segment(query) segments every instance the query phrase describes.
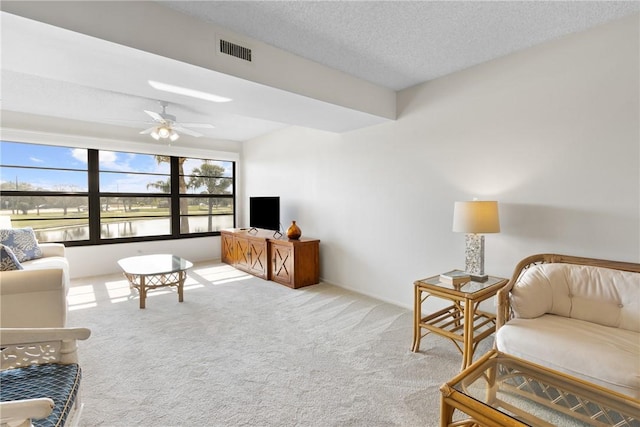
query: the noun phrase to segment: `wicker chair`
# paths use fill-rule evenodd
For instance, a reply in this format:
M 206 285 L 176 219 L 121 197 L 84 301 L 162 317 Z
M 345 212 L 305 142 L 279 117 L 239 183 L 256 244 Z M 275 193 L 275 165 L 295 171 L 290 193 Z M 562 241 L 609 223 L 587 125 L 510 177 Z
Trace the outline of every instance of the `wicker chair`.
M 637 306 L 640 301 L 640 264 L 554 254 L 540 254 L 525 258 L 516 267 L 510 282 L 497 293 L 498 304 L 495 347 L 499 351 L 513 355 L 632 397 L 640 400 L 640 313 Z
M 76 341 L 87 339 L 91 333 L 90 329 L 82 328 L 1 328 L 0 336 L 0 426 L 68 426 L 77 425 L 82 407 L 80 392 L 81 369 L 78 362 Z

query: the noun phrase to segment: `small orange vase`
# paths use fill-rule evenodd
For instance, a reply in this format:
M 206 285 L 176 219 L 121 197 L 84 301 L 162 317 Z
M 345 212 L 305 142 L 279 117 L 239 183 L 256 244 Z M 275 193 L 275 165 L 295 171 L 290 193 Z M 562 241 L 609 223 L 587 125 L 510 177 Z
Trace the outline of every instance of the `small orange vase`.
M 296 225 L 296 221 L 292 221 L 292 223 L 288 229 L 287 230 L 287 236 L 289 239 L 296 240 L 300 238 L 301 234 L 301 229 Z

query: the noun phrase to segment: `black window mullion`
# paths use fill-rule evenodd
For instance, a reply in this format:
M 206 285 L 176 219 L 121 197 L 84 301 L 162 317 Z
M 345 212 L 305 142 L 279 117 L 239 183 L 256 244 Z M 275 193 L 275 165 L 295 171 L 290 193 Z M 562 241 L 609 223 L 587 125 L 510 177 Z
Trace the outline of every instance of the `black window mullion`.
M 180 225 L 181 221 L 180 212 L 180 193 L 179 182 L 180 178 L 179 169 L 179 158 L 171 156 L 170 160 L 171 180 L 171 233 L 172 237 L 176 238 L 180 236 Z
M 100 213 L 101 212 L 100 205 L 99 167 L 99 155 L 98 150 L 92 149 L 88 149 L 88 180 L 89 198 L 88 202 L 89 222 L 89 241 L 93 244 L 98 244 L 100 241 L 101 232 Z
M 236 162 L 232 162 L 232 195 L 232 203 L 233 221 L 233 225 L 234 229 L 237 225 L 236 224 L 236 169 Z

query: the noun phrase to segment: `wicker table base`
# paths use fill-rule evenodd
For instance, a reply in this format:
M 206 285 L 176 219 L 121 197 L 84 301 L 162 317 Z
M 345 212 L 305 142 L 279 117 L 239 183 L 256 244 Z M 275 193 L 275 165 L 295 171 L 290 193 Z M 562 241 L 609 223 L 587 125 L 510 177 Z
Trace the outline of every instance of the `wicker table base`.
M 183 302 L 184 298 L 183 291 L 185 282 L 187 275 L 187 269 L 191 268 L 193 264 L 187 260 L 174 255 L 161 254 L 157 255 L 138 256 L 123 259 L 118 262 L 128 280 L 131 287 L 138 290 L 140 298 L 140 309 L 145 308 L 145 303 L 148 290 L 173 286 L 177 288 L 179 302 Z

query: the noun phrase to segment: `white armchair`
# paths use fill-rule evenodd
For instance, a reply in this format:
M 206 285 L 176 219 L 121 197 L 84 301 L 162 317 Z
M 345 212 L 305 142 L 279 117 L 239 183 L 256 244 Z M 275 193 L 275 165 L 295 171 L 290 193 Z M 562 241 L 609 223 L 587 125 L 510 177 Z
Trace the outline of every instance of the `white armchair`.
M 0 272 L 0 327 L 8 328 L 64 327 L 66 323 L 67 307 L 67 296 L 69 285 L 69 266 L 66 258 L 64 245 L 56 243 L 43 243 L 39 245 L 43 253 L 43 257 L 21 263 L 24 270 L 4 271 Z
M 35 420 L 44 419 L 43 425 L 70 426 L 77 425 L 82 407 L 80 391 L 81 370 L 78 361 L 76 341 L 88 339 L 91 330 L 83 328 L 0 328 L 0 375 L 2 386 L 0 390 L 0 426 L 25 427 L 42 424 Z

